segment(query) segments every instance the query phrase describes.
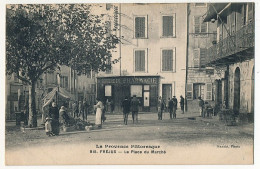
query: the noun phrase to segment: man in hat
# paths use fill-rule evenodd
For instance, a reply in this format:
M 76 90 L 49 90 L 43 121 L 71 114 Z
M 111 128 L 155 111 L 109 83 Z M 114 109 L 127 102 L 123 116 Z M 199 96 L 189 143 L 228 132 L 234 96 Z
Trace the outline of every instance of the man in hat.
M 133 123 L 134 123 L 135 119 L 138 124 L 138 111 L 140 102 L 139 101 L 136 97 L 136 95 L 133 95 L 133 98 L 131 102 L 132 115 Z
M 204 101 L 200 96 L 198 97 L 199 101 L 200 115 L 201 117 L 205 116 L 203 115 L 204 107 Z
M 182 112 L 183 115 L 184 113 L 184 99 L 182 95 L 180 97 L 180 105 Z
M 176 114 L 177 106 L 178 102 L 176 96 L 173 96 L 173 100 L 172 98 L 173 102 L 173 118 L 176 118 Z

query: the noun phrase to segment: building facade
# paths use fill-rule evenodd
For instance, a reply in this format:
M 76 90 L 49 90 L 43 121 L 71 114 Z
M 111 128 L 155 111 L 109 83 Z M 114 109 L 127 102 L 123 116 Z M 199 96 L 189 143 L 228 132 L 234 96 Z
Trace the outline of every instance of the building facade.
M 43 100 L 44 96 L 46 95 L 54 89 L 58 87 L 63 88 L 70 93 L 72 97 L 68 106 L 70 108 L 73 101 L 82 101 L 86 99 L 90 105 L 94 105 L 96 97 L 96 73 L 91 71 L 86 75 L 78 75 L 70 68 L 66 66 L 60 66 L 60 70 L 46 72 L 41 76 L 37 82 L 35 91 L 36 95 L 36 109 L 39 114 L 42 112 Z M 19 80 L 15 74 L 6 76 L 6 119 L 9 120 L 15 119 L 15 112 L 23 111 L 25 103 L 29 98 L 29 85 L 24 84 L 21 80 Z M 58 106 L 62 105 L 64 100 L 55 97 L 54 100 L 58 101 Z
M 214 69 L 211 67 L 205 67 L 205 58 L 207 54 L 207 48 L 211 46 L 212 44 L 216 43 L 217 32 L 217 28 L 215 24 L 210 24 L 206 22 L 203 22 L 205 15 L 204 15 L 207 11 L 207 3 L 192 3 L 188 5 L 188 55 L 187 76 L 186 97 L 188 105 L 188 111 L 195 111 L 199 112 L 198 99 L 200 97 L 211 104 L 215 103 L 214 102 L 214 83 L 215 79 L 214 74 Z
M 113 56 L 114 59 L 119 58 L 119 62 L 112 65 L 111 73 L 103 72 L 99 73 L 97 80 L 97 96 L 104 100 L 111 99 L 115 105 L 115 111 L 121 111 L 121 103 L 125 96 L 132 97 L 136 95 L 141 102 L 140 111 L 156 111 L 157 105 L 157 99 L 160 95 L 166 101 L 173 96 L 185 95 L 186 60 L 187 34 L 187 4 L 112 4 L 112 9 L 118 9 L 118 21 L 114 21 L 117 25 L 115 33 L 121 38 L 121 42 L 118 46 L 117 52 Z
M 247 115 L 247 118 L 252 119 L 254 112 L 254 46 L 254 39 L 255 35 L 254 18 L 254 3 L 229 3 L 211 4 L 208 9 L 204 22 L 215 22 L 217 25 L 217 43 L 207 49 L 206 65 L 215 66 L 216 78 L 215 84 L 216 90 L 216 103 L 225 107 L 233 110 L 234 114 L 241 116 Z

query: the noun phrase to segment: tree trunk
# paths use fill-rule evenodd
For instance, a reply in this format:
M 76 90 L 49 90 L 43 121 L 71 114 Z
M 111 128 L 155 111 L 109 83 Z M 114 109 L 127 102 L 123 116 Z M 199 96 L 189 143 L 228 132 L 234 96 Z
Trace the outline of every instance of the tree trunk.
M 28 123 L 29 127 L 37 127 L 37 117 L 36 106 L 35 91 L 35 87 L 36 81 L 32 81 L 29 91 L 29 119 Z

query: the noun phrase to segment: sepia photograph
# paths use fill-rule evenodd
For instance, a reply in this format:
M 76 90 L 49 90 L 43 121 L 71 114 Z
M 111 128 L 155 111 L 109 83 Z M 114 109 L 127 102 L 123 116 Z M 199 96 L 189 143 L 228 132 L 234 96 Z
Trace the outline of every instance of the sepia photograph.
M 5 3 L 5 17 L 4 40 L 4 68 L 0 70 L 4 75 L 3 83 L 5 96 L 2 107 L 4 132 L 4 166 L 108 165 L 254 165 L 255 111 L 255 2 L 208 2 L 136 3 L 90 3 L 86 2 L 76 3 Z

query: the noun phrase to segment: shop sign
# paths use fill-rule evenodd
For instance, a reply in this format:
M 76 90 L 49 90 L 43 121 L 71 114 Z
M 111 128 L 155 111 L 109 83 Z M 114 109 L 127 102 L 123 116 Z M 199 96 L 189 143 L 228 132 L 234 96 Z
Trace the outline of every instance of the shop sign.
M 158 84 L 158 78 L 154 77 L 124 77 L 120 78 L 102 78 L 98 79 L 98 83 L 105 84 Z

